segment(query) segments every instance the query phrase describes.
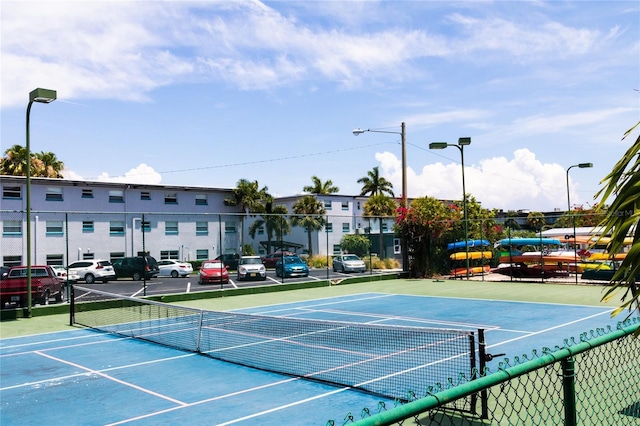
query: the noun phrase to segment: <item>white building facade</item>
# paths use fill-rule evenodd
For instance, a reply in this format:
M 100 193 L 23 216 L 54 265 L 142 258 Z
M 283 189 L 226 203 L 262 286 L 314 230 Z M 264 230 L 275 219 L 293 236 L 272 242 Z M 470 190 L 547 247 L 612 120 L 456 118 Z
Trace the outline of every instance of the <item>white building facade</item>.
M 245 216 L 238 207 L 225 205 L 224 201 L 232 196 L 232 189 L 96 182 L 41 178 L 31 178 L 31 208 L 32 264 L 66 264 L 83 259 L 98 259 L 113 260 L 146 252 L 157 259 L 202 260 L 214 258 L 223 253 L 242 253 L 242 245 L 250 244 L 258 254 L 266 254 L 266 237 L 264 227 L 259 227 L 253 239 L 247 230 L 260 216 Z M 340 253 L 340 242 L 343 236 L 356 233 L 378 235 L 379 221 L 364 218 L 361 212 L 367 197 L 335 195 L 331 194 L 316 197 L 325 205 L 327 226 L 312 234 L 310 251 L 306 228 L 292 227 L 290 235 L 274 237 L 271 248 L 279 248 L 285 240 L 289 245 L 283 248 L 298 252 L 309 251 L 321 255 Z M 7 266 L 24 264 L 26 260 L 26 177 L 4 176 L 0 177 L 0 221 L 2 228 L 2 242 L 0 246 L 0 263 Z M 305 195 L 277 198 L 275 203 L 284 205 L 292 213 L 294 203 Z M 393 219 L 385 219 L 383 223 L 383 231 L 390 242 L 393 237 Z M 393 243 L 389 243 L 386 255 L 391 258 L 395 252 Z

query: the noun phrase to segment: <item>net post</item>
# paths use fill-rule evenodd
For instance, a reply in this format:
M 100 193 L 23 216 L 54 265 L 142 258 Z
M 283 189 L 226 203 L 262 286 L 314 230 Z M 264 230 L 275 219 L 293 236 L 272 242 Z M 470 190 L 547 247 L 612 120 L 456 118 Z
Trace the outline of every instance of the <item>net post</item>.
M 485 329 L 478 329 L 479 367 L 479 376 L 481 377 L 486 374 L 486 363 L 487 357 L 486 350 Z M 481 407 L 481 419 L 489 419 L 488 406 L 488 393 L 486 388 L 480 391 Z
M 71 284 L 69 284 L 69 296 L 70 316 L 70 326 L 73 326 L 75 321 L 74 315 L 75 309 L 75 307 L 74 286 Z
M 204 310 L 200 310 L 200 315 L 198 329 L 198 335 L 196 345 L 196 352 L 200 353 L 201 352 L 200 348 L 200 344 L 202 335 L 204 318 Z

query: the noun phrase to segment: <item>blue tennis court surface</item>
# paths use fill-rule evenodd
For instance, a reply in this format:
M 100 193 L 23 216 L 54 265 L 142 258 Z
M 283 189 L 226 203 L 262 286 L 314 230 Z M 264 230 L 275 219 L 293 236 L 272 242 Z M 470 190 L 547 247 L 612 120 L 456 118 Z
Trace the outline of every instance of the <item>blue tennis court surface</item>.
M 352 389 L 246 367 L 143 341 L 84 329 L 16 338 L 0 339 L 1 382 L 0 387 L 0 421 L 2 425 L 33 424 L 139 425 L 176 424 L 326 425 L 329 419 L 342 425 L 349 412 L 358 420 L 364 407 L 376 414 L 382 402 L 389 408 L 394 406 L 393 400 Z M 546 347 L 553 348 L 567 338 L 578 338 L 581 333 L 617 324 L 617 319 L 610 319 L 611 309 L 602 307 L 367 293 L 361 294 L 245 309 L 234 312 L 293 318 L 465 330 L 485 329 L 488 353 L 505 355 L 487 363 L 493 370 L 504 357 L 513 358 Z M 384 343 L 371 336 L 371 348 Z

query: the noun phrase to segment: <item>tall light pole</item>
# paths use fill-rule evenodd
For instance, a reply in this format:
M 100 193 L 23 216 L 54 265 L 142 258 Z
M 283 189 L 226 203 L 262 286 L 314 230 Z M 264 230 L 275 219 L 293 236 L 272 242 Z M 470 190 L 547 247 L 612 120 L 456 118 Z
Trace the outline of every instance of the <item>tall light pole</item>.
M 429 144 L 429 149 L 444 149 L 448 147 L 455 147 L 459 150 L 461 155 L 462 177 L 463 201 L 464 232 L 465 244 L 466 268 L 466 277 L 469 281 L 469 255 L 468 232 L 468 217 L 466 197 L 464 162 L 464 146 L 470 145 L 471 141 L 471 137 L 460 137 L 457 144 L 450 144 L 446 142 L 433 142 Z
M 571 169 L 576 167 L 581 168 L 592 168 L 594 164 L 590 163 L 578 163 L 580 164 L 573 165 L 567 168 L 566 173 L 567 200 L 567 214 L 571 214 L 570 194 L 569 181 L 569 172 Z M 574 248 L 574 259 L 575 275 L 575 279 L 576 285 L 578 282 L 578 275 L 577 252 L 577 247 L 576 226 L 575 215 L 571 215 L 572 217 L 573 228 Z
M 30 111 L 33 103 L 50 103 L 57 99 L 57 94 L 55 90 L 38 88 L 29 93 L 29 101 L 26 113 L 26 195 L 26 247 L 27 287 L 27 317 L 32 317 L 32 295 L 31 291 L 32 287 L 31 266 L 31 164 L 30 141 Z
M 372 129 L 354 129 L 353 132 L 354 137 L 366 132 L 382 133 L 397 134 L 401 134 L 401 146 L 402 168 L 402 198 L 405 208 L 408 207 L 407 195 L 406 154 L 406 129 L 405 122 L 401 122 L 401 132 L 393 131 L 388 131 Z M 401 234 L 401 240 L 402 262 L 403 272 L 408 272 L 408 258 L 406 238 Z

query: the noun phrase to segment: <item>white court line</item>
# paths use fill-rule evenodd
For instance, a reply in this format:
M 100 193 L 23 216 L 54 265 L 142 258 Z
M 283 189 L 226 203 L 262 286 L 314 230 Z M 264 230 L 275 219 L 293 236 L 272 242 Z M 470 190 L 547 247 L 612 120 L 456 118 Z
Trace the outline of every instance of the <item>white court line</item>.
M 81 369 L 89 373 L 97 375 L 104 378 L 151 395 L 171 402 L 181 406 L 187 405 L 187 403 L 178 400 L 167 396 L 133 384 L 116 378 L 96 370 L 91 369 L 69 361 L 43 353 L 39 351 L 35 351 L 34 353 L 50 359 L 56 361 L 72 366 L 76 368 Z
M 586 317 L 581 318 L 552 327 L 534 332 L 526 335 L 503 341 L 492 345 L 488 345 L 487 348 L 500 346 L 509 343 L 526 338 L 547 332 L 556 329 L 560 328 L 587 320 L 606 314 L 609 314 L 614 310 L 612 309 L 602 312 Z
M 301 378 L 290 378 L 283 380 L 234 392 L 209 398 L 191 403 L 187 403 L 183 405 L 166 409 L 136 417 L 109 424 L 108 426 L 113 426 L 152 417 L 185 408 L 188 408 L 206 403 L 237 396 L 247 393 L 268 388 L 274 386 L 298 380 Z M 282 408 L 278 407 L 277 409 L 273 409 L 268 411 L 276 411 Z M 332 394 L 338 392 L 333 390 Z M 295 405 L 294 403 L 289 405 Z

